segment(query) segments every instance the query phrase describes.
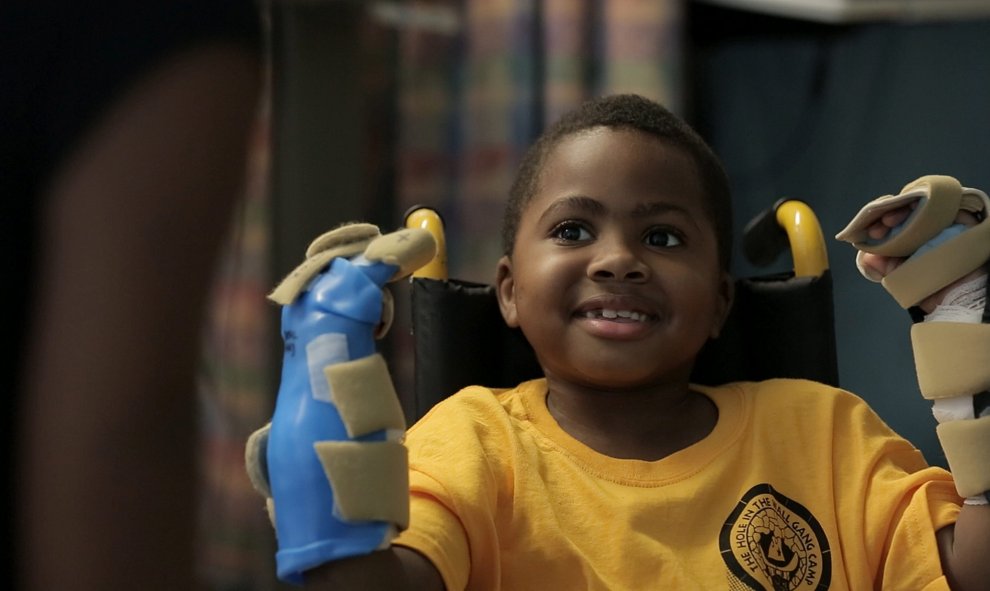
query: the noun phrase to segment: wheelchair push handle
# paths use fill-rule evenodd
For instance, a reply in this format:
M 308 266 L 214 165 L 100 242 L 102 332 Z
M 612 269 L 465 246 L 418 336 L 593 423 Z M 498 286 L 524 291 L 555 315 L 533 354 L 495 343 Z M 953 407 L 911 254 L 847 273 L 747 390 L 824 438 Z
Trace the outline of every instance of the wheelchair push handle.
M 448 279 L 447 254 L 443 219 L 437 210 L 429 206 L 417 205 L 409 209 L 404 217 L 404 224 L 406 228 L 423 228 L 432 234 L 437 246 L 436 254 L 431 261 L 411 274 L 413 278 L 425 278 L 443 280 Z
M 810 207 L 802 201 L 790 199 L 781 199 L 772 206 L 755 217 L 746 225 L 743 234 L 743 250 L 747 260 L 758 266 L 766 266 L 771 264 L 781 252 L 789 248 L 793 259 L 795 277 L 821 277 L 829 268 L 825 242 L 819 221 Z

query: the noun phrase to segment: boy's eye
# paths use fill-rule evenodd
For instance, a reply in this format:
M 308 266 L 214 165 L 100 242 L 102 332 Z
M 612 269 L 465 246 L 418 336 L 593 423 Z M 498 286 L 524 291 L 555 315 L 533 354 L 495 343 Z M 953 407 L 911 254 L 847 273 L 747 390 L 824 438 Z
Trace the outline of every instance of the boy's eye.
M 593 237 L 588 230 L 580 224 L 575 222 L 565 222 L 556 226 L 552 232 L 552 236 L 560 241 L 569 242 L 577 242 L 589 240 Z
M 682 240 L 673 231 L 657 228 L 649 231 L 645 237 L 645 241 L 648 246 L 655 247 L 673 247 L 682 245 Z

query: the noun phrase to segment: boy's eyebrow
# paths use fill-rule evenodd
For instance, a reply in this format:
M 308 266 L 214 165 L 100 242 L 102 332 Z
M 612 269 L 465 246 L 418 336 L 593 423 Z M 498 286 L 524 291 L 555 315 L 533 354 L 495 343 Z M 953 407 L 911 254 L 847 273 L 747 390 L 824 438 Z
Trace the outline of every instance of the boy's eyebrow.
M 550 204 L 540 217 L 541 221 L 556 211 L 562 209 L 574 209 L 581 210 L 589 215 L 604 215 L 608 213 L 608 208 L 600 201 L 591 197 L 580 195 L 575 195 L 559 199 Z M 652 201 L 637 204 L 627 215 L 631 218 L 652 217 L 672 213 L 679 214 L 696 225 L 695 221 L 689 211 L 682 206 L 662 201 Z
M 641 203 L 634 207 L 630 213 L 630 217 L 635 218 L 644 217 L 648 218 L 673 213 L 678 215 L 695 228 L 701 228 L 696 217 L 687 209 L 679 205 L 661 201 Z
M 669 213 L 678 213 L 689 219 L 693 216 L 684 208 L 678 205 L 659 201 L 657 202 L 647 202 L 636 205 L 630 213 L 630 217 L 645 217 L 656 216 Z
M 606 206 L 596 199 L 586 196 L 577 195 L 565 197 L 552 202 L 540 216 L 541 221 L 559 209 L 575 209 L 582 210 L 590 215 L 603 215 L 608 212 Z

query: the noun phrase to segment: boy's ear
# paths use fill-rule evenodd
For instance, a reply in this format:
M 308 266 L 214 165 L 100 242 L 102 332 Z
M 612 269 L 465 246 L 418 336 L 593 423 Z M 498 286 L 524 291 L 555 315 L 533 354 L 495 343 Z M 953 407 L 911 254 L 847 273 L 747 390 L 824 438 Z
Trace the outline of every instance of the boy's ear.
M 515 296 L 514 279 L 512 271 L 512 261 L 508 255 L 502 257 L 498 262 L 496 271 L 495 288 L 497 298 L 500 310 L 504 320 L 509 327 L 516 328 L 519 326 L 515 303 Z
M 710 335 L 711 340 L 719 336 L 731 310 L 734 301 L 735 289 L 735 282 L 733 277 L 727 272 L 723 272 L 719 280 L 718 293 L 718 303 Z

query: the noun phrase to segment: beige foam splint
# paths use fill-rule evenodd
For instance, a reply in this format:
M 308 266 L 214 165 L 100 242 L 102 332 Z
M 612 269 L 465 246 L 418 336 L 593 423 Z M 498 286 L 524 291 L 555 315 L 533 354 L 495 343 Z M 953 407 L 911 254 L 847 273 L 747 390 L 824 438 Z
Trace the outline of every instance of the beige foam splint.
M 391 280 L 391 282 L 409 275 L 432 260 L 436 256 L 437 248 L 436 241 L 428 231 L 417 228 L 408 228 L 386 234 L 373 240 L 364 251 L 364 257 L 370 261 L 379 261 L 399 267 Z
M 867 204 L 837 237 L 858 248 L 857 265 L 867 278 L 880 282 L 902 307 L 908 308 L 980 267 L 990 258 L 990 198 L 982 191 L 963 187 L 951 177 L 933 175 L 920 178 L 906 186 L 898 196 L 883 196 Z M 924 322 L 912 326 L 912 342 L 920 390 L 926 399 L 936 400 L 975 395 L 990 388 L 990 324 L 951 322 Z M 936 429 L 960 495 L 968 498 L 990 491 L 990 415 L 980 418 L 942 421 Z M 869 243 L 868 228 L 886 213 L 914 202 L 918 205 L 898 234 L 876 244 Z M 954 222 L 960 210 L 976 213 L 978 224 L 922 253 L 910 256 Z M 861 263 L 864 252 L 891 257 L 911 257 L 882 278 Z
M 315 442 L 314 447 L 333 490 L 337 515 L 343 520 L 352 522 L 371 521 L 384 521 L 394 523 L 401 530 L 409 526 L 409 482 L 407 450 L 403 444 L 393 441 L 371 442 L 336 441 Z
M 902 307 L 907 308 L 977 268 L 990 257 L 990 225 L 986 215 L 990 208 L 990 200 L 985 193 L 976 189 L 962 187 L 956 179 L 941 175 L 928 175 L 920 178 L 905 186 L 901 193 L 895 196 L 884 196 L 869 202 L 835 238 L 851 243 L 858 251 L 857 265 L 864 276 L 873 281 L 880 282 Z M 982 214 L 981 222 L 959 235 L 926 252 L 911 258 L 883 278 L 862 263 L 863 252 L 894 257 L 907 257 L 953 223 L 960 210 Z M 877 244 L 869 244 L 868 228 L 887 213 L 916 201 L 918 207 L 899 234 Z
M 939 424 L 936 430 L 954 479 L 957 491 L 962 497 L 974 497 L 990 490 L 990 470 L 987 465 L 990 454 L 990 415 L 974 419 L 949 421 Z
M 990 389 L 990 324 L 950 322 L 925 322 L 912 325 L 911 335 L 919 386 L 922 394 L 926 399 L 933 400 L 975 394 Z
M 330 386 L 331 397 L 343 422 L 349 437 L 354 438 L 384 429 L 405 430 L 405 418 L 384 359 L 379 353 L 351 361 L 333 364 L 324 368 L 324 374 Z
M 919 178 L 905 186 L 898 195 L 889 195 L 878 198 L 865 205 L 842 231 L 836 235 L 837 239 L 852 243 L 858 250 L 879 255 L 903 257 L 908 256 L 951 224 L 960 208 L 962 188 L 959 182 L 950 176 L 930 175 Z M 914 213 L 915 219 L 897 235 L 876 245 L 869 243 L 868 228 L 886 213 L 918 201 L 918 210 Z

